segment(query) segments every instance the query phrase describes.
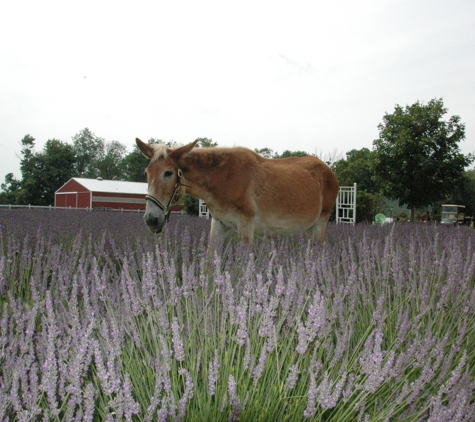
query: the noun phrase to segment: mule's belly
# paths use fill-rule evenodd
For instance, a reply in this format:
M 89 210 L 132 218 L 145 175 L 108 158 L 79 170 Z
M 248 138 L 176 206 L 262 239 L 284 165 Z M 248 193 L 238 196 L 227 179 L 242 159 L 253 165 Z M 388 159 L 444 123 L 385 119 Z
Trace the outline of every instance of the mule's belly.
M 254 234 L 260 236 L 266 235 L 273 236 L 280 234 L 281 235 L 286 235 L 297 234 L 308 229 L 314 225 L 318 219 L 316 218 L 311 219 L 297 220 L 291 217 L 285 218 L 282 217 L 278 218 L 264 219 L 256 215 L 252 220 Z M 215 218 L 226 227 L 234 231 L 237 231 L 240 223 L 239 218 L 233 218 L 229 216 L 216 216 Z
M 292 216 L 267 219 L 263 219 L 257 215 L 254 219 L 254 233 L 259 236 L 266 235 L 274 236 L 278 234 L 286 235 L 297 234 L 303 231 L 307 230 L 315 224 L 318 218 L 313 218 L 297 219 Z

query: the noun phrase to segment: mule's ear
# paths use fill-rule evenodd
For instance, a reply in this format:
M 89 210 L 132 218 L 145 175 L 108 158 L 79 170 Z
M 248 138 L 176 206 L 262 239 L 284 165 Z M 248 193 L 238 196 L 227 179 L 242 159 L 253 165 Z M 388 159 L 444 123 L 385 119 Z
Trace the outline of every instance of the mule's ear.
M 149 159 L 153 159 L 152 158 L 154 154 L 154 151 L 152 147 L 150 145 L 146 144 L 138 138 L 136 138 L 136 143 L 138 147 L 144 156 Z
M 182 147 L 177 148 L 171 151 L 169 149 L 169 156 L 175 160 L 178 161 L 179 159 L 184 157 L 189 154 L 189 153 L 195 146 L 198 143 L 199 139 L 196 139 L 195 141 L 189 144 Z

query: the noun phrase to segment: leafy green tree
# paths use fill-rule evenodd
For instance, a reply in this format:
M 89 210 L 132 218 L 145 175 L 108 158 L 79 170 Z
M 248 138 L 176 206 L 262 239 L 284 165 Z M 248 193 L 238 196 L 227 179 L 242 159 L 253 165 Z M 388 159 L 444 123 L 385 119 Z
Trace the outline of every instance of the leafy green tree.
M 73 137 L 73 145 L 76 158 L 74 172 L 76 177 L 91 178 L 96 178 L 100 176 L 99 163 L 104 158 L 105 142 L 103 138 L 100 138 L 93 134 L 88 128 L 85 128 Z
M 21 188 L 21 182 L 15 178 L 13 173 L 10 173 L 5 176 L 5 183 L 1 183 L 1 189 L 4 191 L 0 193 L 0 204 L 17 204 L 17 198 Z
M 339 180 L 341 185 L 348 186 L 357 183 L 359 190 L 375 193 L 379 191 L 374 180 L 374 153 L 366 147 L 359 150 L 354 149 L 346 153 L 346 159 L 341 159 L 334 163 L 333 167 L 332 167 Z
M 120 164 L 121 178 L 123 180 L 137 182 L 146 182 L 147 180 L 146 176 L 144 172 L 146 167 L 148 166 L 149 160 L 143 156 L 134 141 L 133 150 L 122 159 Z M 151 138 L 146 142 L 149 144 L 161 143 L 163 142 L 156 138 Z
M 396 105 L 394 112 L 390 114 L 386 113 L 382 122 L 378 127 L 380 137 L 373 142 L 375 153 L 375 171 L 376 177 L 387 197 L 398 200 L 400 204 L 407 204 L 411 211 L 411 220 L 414 220 L 414 213 L 416 208 L 426 207 L 451 195 L 462 180 L 464 169 L 474 160 L 471 155 L 465 156 L 460 152 L 458 144 L 465 138 L 465 125 L 461 123 L 459 116 L 453 116 L 446 120 L 441 119 L 448 111 L 444 107 L 442 99 L 433 99 L 426 105 L 417 102 L 410 106 L 403 107 Z
M 190 215 L 198 216 L 199 212 L 199 199 L 191 196 L 192 195 L 186 195 L 183 199 L 183 203 L 185 212 Z
M 104 147 L 104 154 L 101 159 L 97 163 L 97 167 L 100 177 L 106 180 L 123 180 L 122 169 L 121 164 L 126 152 L 126 147 L 118 141 L 111 141 L 109 142 L 105 142 Z
M 17 204 L 23 204 L 21 205 L 32 204 L 31 200 L 35 198 L 30 197 L 30 193 L 26 191 L 25 187 L 29 183 L 27 179 L 34 176 L 33 175 L 35 172 L 35 167 L 36 159 L 34 151 L 35 147 L 35 138 L 28 134 L 21 139 L 22 151 L 21 149 L 22 158 L 20 161 L 20 170 L 22 174 L 22 179 L 20 183 L 20 187 L 17 192 L 16 197 Z
M 18 203 L 22 204 L 41 205 L 54 205 L 54 192 L 73 176 L 75 160 L 74 148 L 69 144 L 56 139 L 47 140 L 43 151 L 38 153 L 33 153 L 34 140 L 29 139 L 25 144 L 29 147 L 24 148 L 24 157 L 21 162 L 22 178 L 20 184 L 21 188 L 18 193 L 17 198 Z
M 368 221 L 372 221 L 375 215 L 380 212 L 384 211 L 384 198 L 380 195 L 379 190 L 374 180 L 374 152 L 365 147 L 359 150 L 354 149 L 346 153 L 346 159 L 341 159 L 335 162 L 332 167 L 339 181 L 341 186 L 351 186 L 357 182 L 356 215 L 356 222 Z
M 214 147 L 218 146 L 218 144 L 217 142 L 213 142 L 212 139 L 204 137 L 205 138 L 197 138 L 199 141 L 197 145 L 197 146 L 202 147 Z
M 266 158 L 274 158 L 275 154 L 273 150 L 269 148 L 265 147 L 265 148 L 258 149 L 254 149 L 255 152 Z
M 134 146 L 133 151 L 126 155 L 122 160 L 120 165 L 122 177 L 124 180 L 134 182 L 146 182 L 147 180 L 146 176 L 144 171 L 148 164 L 148 160 L 143 155 L 140 151 L 137 146 Z
M 266 158 L 279 158 L 298 157 L 302 157 L 308 156 L 312 155 L 304 151 L 294 151 L 286 150 L 281 154 L 278 153 L 271 149 L 267 147 L 263 147 L 265 148 L 258 149 L 254 149 L 254 153 L 255 152 L 261 155 Z
M 464 178 L 462 189 L 462 193 L 461 204 L 466 205 L 465 214 L 469 216 L 475 216 L 475 169 L 471 169 L 465 173 Z
M 464 212 L 467 216 L 475 216 L 475 169 L 471 169 L 464 173 L 463 180 L 459 187 L 457 191 L 447 202 L 466 206 L 465 207 Z M 440 208 L 441 203 L 437 208 Z M 439 214 L 442 209 L 439 210 Z
M 278 155 L 277 153 L 274 158 L 278 158 L 297 157 L 301 157 L 310 156 L 310 154 L 304 151 L 295 151 L 285 150 L 282 154 Z

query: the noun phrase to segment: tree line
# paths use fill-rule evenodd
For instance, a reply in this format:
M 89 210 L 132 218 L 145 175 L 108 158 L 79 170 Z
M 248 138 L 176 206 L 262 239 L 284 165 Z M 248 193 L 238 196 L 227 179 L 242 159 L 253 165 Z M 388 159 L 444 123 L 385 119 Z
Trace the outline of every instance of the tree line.
M 107 180 L 117 180 L 137 182 L 146 182 L 144 170 L 149 163 L 135 145 L 132 152 L 127 153 L 126 146 L 117 141 L 107 141 L 91 132 L 89 128 L 85 128 L 72 138 L 72 143 L 67 142 L 56 139 L 50 139 L 46 142 L 42 151 L 35 151 L 35 138 L 30 135 L 25 135 L 21 141 L 21 150 L 20 169 L 22 177 L 18 180 L 11 172 L 5 176 L 5 182 L 1 184 L 0 204 L 33 205 L 54 205 L 54 192 L 72 177 L 87 178 L 101 178 Z M 217 145 L 209 138 L 200 138 L 199 145 L 204 146 L 212 146 Z M 157 138 L 148 139 L 149 144 L 163 142 Z M 171 146 L 175 143 L 171 141 L 165 143 Z
M 467 215 L 475 215 L 475 170 L 464 170 L 475 160 L 472 154 L 465 155 L 460 152 L 459 143 L 465 139 L 465 126 L 458 115 L 443 120 L 447 112 L 442 99 L 433 99 L 427 105 L 419 102 L 405 107 L 396 104 L 393 114 L 386 113 L 379 127 L 379 138 L 373 141 L 373 149 L 364 148 L 347 152 L 345 157 L 330 156 L 321 157 L 335 172 L 342 186 L 357 184 L 357 221 L 371 221 L 376 213 L 385 212 L 385 197 L 406 205 L 411 211 L 413 221 L 416 211 L 430 209 L 434 219 L 440 211 L 441 203 L 447 201 L 465 205 Z M 95 178 L 141 182 L 146 182 L 144 171 L 148 161 L 136 147 L 129 153 L 124 145 L 116 141 L 106 141 L 85 128 L 72 138 L 72 144 L 56 139 L 49 139 L 41 152 L 35 152 L 35 139 L 28 134 L 20 141 L 22 145 L 20 167 L 22 178 L 17 180 L 11 173 L 6 175 L 0 195 L 0 203 L 13 204 L 52 205 L 54 201 L 54 192 L 72 177 Z M 275 159 L 296 156 L 315 155 L 302 151 L 285 150 L 281 155 L 267 147 L 254 150 L 265 157 Z M 184 201 L 187 212 L 197 214 L 199 201 L 188 196 Z M 198 147 L 214 147 L 218 144 L 207 138 L 199 138 Z M 162 142 L 156 138 L 150 138 L 148 144 Z M 166 144 L 172 147 L 173 141 Z

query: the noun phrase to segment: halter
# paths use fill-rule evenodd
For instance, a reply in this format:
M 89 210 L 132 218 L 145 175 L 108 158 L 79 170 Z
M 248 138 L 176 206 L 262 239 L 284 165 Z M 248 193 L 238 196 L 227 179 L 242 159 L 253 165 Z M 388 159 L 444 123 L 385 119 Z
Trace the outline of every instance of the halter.
M 145 197 L 145 200 L 149 200 L 158 206 L 163 212 L 165 217 L 165 221 L 168 222 L 170 218 L 170 213 L 173 203 L 177 202 L 180 194 L 180 190 L 181 186 L 190 187 L 181 183 L 181 179 L 183 176 L 181 169 L 177 169 L 177 181 L 173 192 L 166 206 L 165 206 L 157 199 L 153 196 L 147 194 Z

